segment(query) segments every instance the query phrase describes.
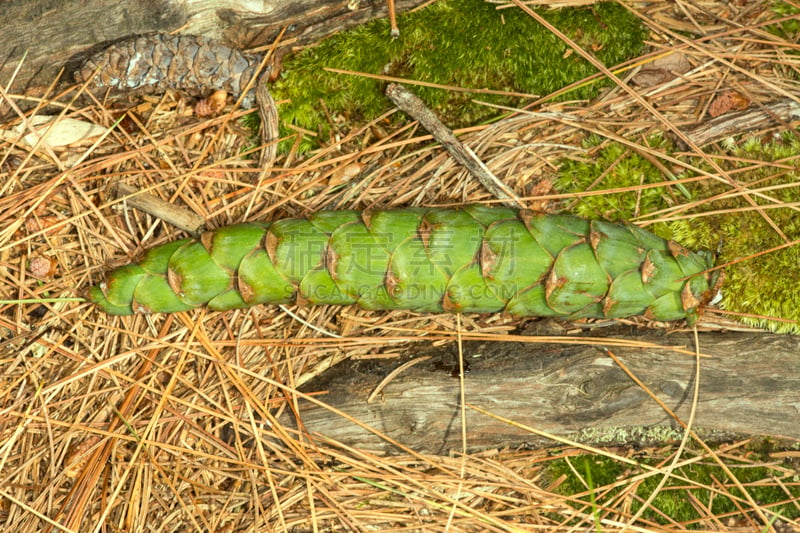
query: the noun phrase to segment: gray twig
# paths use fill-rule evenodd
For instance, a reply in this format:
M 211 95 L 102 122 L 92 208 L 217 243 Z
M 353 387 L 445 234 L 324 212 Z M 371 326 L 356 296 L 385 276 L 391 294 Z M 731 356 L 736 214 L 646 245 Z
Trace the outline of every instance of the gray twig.
M 794 100 L 786 98 L 766 103 L 743 111 L 732 113 L 727 113 L 703 123 L 685 132 L 687 137 L 698 146 L 706 145 L 715 142 L 732 135 L 737 135 L 759 129 L 768 128 L 778 124 L 786 124 L 800 119 L 800 104 Z
M 418 121 L 439 143 L 443 145 L 455 160 L 463 166 L 492 194 L 499 199 L 506 200 L 506 204 L 524 207 L 522 202 L 511 189 L 510 189 L 490 171 L 483 161 L 468 147 L 459 141 L 450 129 L 444 125 L 432 111 L 417 97 L 401 85 L 391 83 L 386 90 L 386 95 L 403 111 Z
M 162 200 L 147 192 L 123 183 L 116 183 L 116 196 L 124 199 L 128 206 L 137 208 L 151 215 L 185 231 L 193 235 L 197 235 L 203 230 L 205 222 L 204 218 L 186 209 Z

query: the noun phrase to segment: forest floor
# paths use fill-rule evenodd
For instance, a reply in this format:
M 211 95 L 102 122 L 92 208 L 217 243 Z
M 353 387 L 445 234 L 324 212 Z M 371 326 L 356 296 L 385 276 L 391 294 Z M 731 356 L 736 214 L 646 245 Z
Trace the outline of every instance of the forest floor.
M 414 121 L 395 128 L 388 115 L 343 129 L 339 117 L 330 117 L 338 131 L 309 151 L 300 151 L 303 130 L 291 129 L 272 168 L 255 170 L 253 136 L 239 120 L 247 112 L 226 108 L 206 114 L 209 105 L 178 94 L 128 96 L 110 100 L 75 99 L 79 87 L 48 96 L 41 106 L 23 114 L 23 96 L 6 94 L 0 86 L 0 98 L 19 115 L 5 125 L 0 166 L 0 528 L 6 531 L 509 531 L 685 531 L 800 531 L 800 457 L 790 444 L 761 436 L 710 446 L 689 438 L 656 446 L 599 449 L 555 437 L 551 448 L 456 449 L 439 455 L 408 453 L 386 456 L 299 432 L 278 422 L 280 414 L 294 410 L 301 387 L 344 358 L 399 358 L 424 346 L 452 345 L 462 333 L 502 342 L 523 323 L 503 315 L 430 315 L 405 311 L 377 312 L 331 306 L 261 306 L 218 314 L 204 309 L 165 315 L 106 316 L 82 297 L 109 269 L 133 261 L 147 248 L 187 236 L 184 231 L 130 205 L 134 197 L 117 194 L 120 182 L 196 216 L 210 229 L 247 220 L 271 220 L 323 210 L 500 203 Z M 679 221 L 709 219 L 725 210 L 753 214 L 770 232 L 750 254 L 773 256 L 798 247 L 796 151 L 798 10 L 766 0 L 733 2 L 704 0 L 627 3 L 649 30 L 646 51 L 636 60 L 598 74 L 613 80 L 600 96 L 588 101 L 530 101 L 500 120 L 459 129 L 458 136 L 529 209 L 557 210 L 583 203 L 607 216 L 629 218 L 682 236 Z M 772 313 L 750 311 L 748 296 L 735 305 L 709 310 L 700 329 L 754 329 L 736 320 L 746 313 L 755 324 L 792 324 L 796 292 L 781 287 L 776 293 L 790 293 Z M 94 126 L 68 141 L 26 142 L 10 128 L 54 110 L 68 133 Z M 633 156 L 658 170 L 659 180 L 644 172 L 641 183 L 608 188 L 603 179 Z M 593 182 L 564 193 L 565 164 L 579 174 L 595 167 Z M 645 214 L 640 208 L 653 190 L 670 208 Z M 591 198 L 623 196 L 625 207 L 590 203 Z M 669 330 L 686 327 L 635 320 L 625 323 Z M 759 197 L 750 208 L 713 201 Z M 692 201 L 683 197 L 678 185 L 692 186 Z M 712 236 L 692 241 L 714 249 Z M 729 288 L 737 294 L 745 267 Z M 671 138 L 669 151 L 654 138 Z

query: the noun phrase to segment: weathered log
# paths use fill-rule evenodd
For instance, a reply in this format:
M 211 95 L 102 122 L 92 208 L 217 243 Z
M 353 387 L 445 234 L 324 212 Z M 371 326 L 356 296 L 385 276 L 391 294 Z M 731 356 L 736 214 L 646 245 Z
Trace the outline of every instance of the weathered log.
M 692 335 L 678 334 L 665 336 L 594 338 L 591 345 L 519 342 L 465 342 L 464 355 L 470 370 L 465 379 L 466 402 L 540 431 L 588 443 L 609 445 L 661 443 L 682 437 L 681 427 L 613 361 L 604 348 L 608 348 L 683 421 L 689 418 L 696 369 Z M 700 335 L 701 358 L 699 403 L 694 428 L 711 440 L 729 439 L 745 434 L 800 438 L 800 406 L 798 399 L 800 338 L 768 334 L 706 333 Z M 421 352 L 408 357 L 434 356 L 404 370 L 389 383 L 371 404 L 366 398 L 385 375 L 404 361 L 364 360 L 346 362 L 302 388 L 318 399 L 417 452 L 438 453 L 461 449 L 461 428 L 459 406 L 459 380 L 441 367 L 458 368 L 451 353 Z M 395 454 L 397 448 L 376 434 L 309 400 L 299 401 L 302 426 L 313 438 L 322 436 L 352 446 Z M 554 445 L 553 441 L 486 416 L 468 407 L 466 436 L 470 450 L 502 447 Z M 283 422 L 293 423 L 287 415 Z
M 178 31 L 183 34 L 201 35 L 215 39 L 235 48 L 244 49 L 270 44 L 286 28 L 283 39 L 294 44 L 305 44 L 367 20 L 387 15 L 386 0 L 359 0 L 348 2 L 337 0 L 267 0 L 263 2 L 239 0 L 137 0 L 126 2 L 107 0 L 83 0 L 79 2 L 63 0 L 7 0 L 0 3 L 0 17 L 8 29 L 0 42 L 0 77 L 5 85 L 24 56 L 24 61 L 11 90 L 19 93 L 32 86 L 49 85 L 65 65 L 70 72 L 87 54 L 115 41 L 133 36 Z M 397 0 L 397 10 L 403 11 L 420 4 L 425 0 Z

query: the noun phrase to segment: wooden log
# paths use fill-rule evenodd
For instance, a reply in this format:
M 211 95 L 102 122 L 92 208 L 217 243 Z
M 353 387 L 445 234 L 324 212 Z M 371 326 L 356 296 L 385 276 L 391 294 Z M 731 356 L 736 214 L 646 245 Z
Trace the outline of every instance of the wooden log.
M 470 370 L 465 379 L 466 402 L 537 430 L 591 444 L 610 445 L 645 445 L 680 439 L 682 428 L 620 368 L 604 349 L 609 348 L 619 359 L 684 421 L 689 419 L 696 367 L 691 334 L 591 339 L 592 345 L 523 342 L 465 343 L 465 358 Z M 725 440 L 743 435 L 772 435 L 777 437 L 800 438 L 800 404 L 798 400 L 800 337 L 746 333 L 706 333 L 700 335 L 701 359 L 699 402 L 695 427 L 705 439 Z M 366 398 L 387 373 L 405 361 L 364 360 L 348 361 L 302 387 L 305 391 L 339 411 L 418 452 L 439 454 L 461 449 L 461 427 L 459 407 L 459 382 L 447 368 L 458 368 L 453 354 L 422 351 L 408 357 L 434 356 L 404 370 L 389 383 L 371 404 Z M 399 449 L 376 434 L 330 410 L 305 399 L 299 402 L 302 427 L 314 438 L 324 437 L 351 446 L 395 454 Z M 467 436 L 469 450 L 503 447 L 554 445 L 553 441 L 467 408 Z M 287 415 L 282 422 L 294 424 Z

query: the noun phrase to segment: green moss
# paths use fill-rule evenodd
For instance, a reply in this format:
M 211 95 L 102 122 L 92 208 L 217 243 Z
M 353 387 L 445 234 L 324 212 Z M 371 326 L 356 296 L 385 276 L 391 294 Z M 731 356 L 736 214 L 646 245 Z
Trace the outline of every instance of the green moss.
M 722 287 L 724 309 L 791 321 L 785 322 L 757 318 L 743 320 L 748 323 L 782 332 L 800 333 L 800 246 L 793 246 L 732 265 L 725 269 L 726 278 Z M 672 239 L 692 249 L 721 250 L 717 263 L 731 262 L 787 243 L 746 200 L 740 196 L 703 203 L 691 211 L 697 217 L 648 227 L 663 237 Z M 765 143 L 756 138 L 744 140 L 730 149 L 729 157 L 718 161 L 725 171 L 732 172 L 739 184 L 752 190 L 761 189 L 774 200 L 791 205 L 800 203 L 800 168 L 797 155 L 800 151 L 800 137 L 788 133 L 777 141 Z M 598 147 L 599 139 L 593 138 L 588 141 L 589 159 L 563 161 L 557 185 L 561 192 L 584 192 L 588 190 L 606 190 L 665 182 L 661 170 L 634 152 L 616 143 L 609 143 Z M 666 186 L 638 192 L 624 191 L 582 198 L 571 208 L 575 213 L 591 218 L 630 219 L 685 202 L 681 195 Z M 789 207 L 773 209 L 774 203 L 752 194 L 751 198 L 758 204 L 769 208 L 764 211 L 791 242 L 800 238 L 800 218 L 795 209 Z M 704 180 L 686 186 L 693 198 L 709 198 L 732 191 L 730 186 L 713 180 Z M 780 161 L 787 169 L 767 164 L 759 165 L 757 170 L 738 170 L 754 167 L 753 161 Z M 671 153 L 671 147 L 659 136 L 650 141 L 666 153 Z M 701 160 L 693 159 L 688 162 L 699 168 L 711 169 Z M 703 212 L 729 209 L 727 213 L 702 216 Z M 733 157 L 752 162 L 734 162 Z
M 663 187 L 645 189 L 632 193 L 631 188 L 663 183 L 664 177 L 660 169 L 639 154 L 618 143 L 608 143 L 599 148 L 604 139 L 592 135 L 584 143 L 584 148 L 588 149 L 589 159 L 564 160 L 560 167 L 559 176 L 556 185 L 559 190 L 566 192 L 581 192 L 604 189 L 620 189 L 619 192 L 611 192 L 601 195 L 588 197 L 578 200 L 572 208 L 574 213 L 587 218 L 601 218 L 614 221 L 630 220 L 641 214 L 651 212 L 665 207 L 671 198 L 680 193 Z M 661 148 L 669 145 L 659 136 L 654 136 L 648 140 L 650 148 Z M 661 236 L 669 238 L 664 225 L 660 225 L 656 230 Z
M 686 524 L 692 529 L 707 526 L 688 493 L 696 500 L 706 505 L 715 516 L 729 515 L 744 518 L 746 509 L 725 494 L 741 499 L 743 495 L 724 471 L 717 464 L 697 463 L 677 469 L 675 475 L 685 477 L 699 485 L 714 487 L 715 491 L 674 479 L 668 480 L 642 518 L 658 524 L 670 524 L 670 520 Z M 607 457 L 595 455 L 583 455 L 557 460 L 549 463 L 545 478 L 552 482 L 562 479 L 556 490 L 560 494 L 572 496 L 578 495 L 587 507 L 602 509 L 606 502 L 613 502 L 622 490 L 629 491 L 630 485 L 622 484 L 615 488 L 605 489 L 625 477 L 633 477 L 643 471 L 615 461 Z M 791 519 L 800 516 L 800 510 L 787 500 L 800 496 L 800 488 L 795 477 L 781 480 L 791 495 L 787 494 L 779 484 L 773 481 L 777 471 L 748 464 L 739 465 L 729 462 L 728 466 L 738 481 L 747 487 L 749 493 L 770 516 L 778 515 Z M 662 479 L 662 475 L 652 475 L 638 485 L 636 491 L 637 498 L 631 499 L 631 513 L 638 512 L 642 502 L 648 498 Z M 645 457 L 638 460 L 642 464 L 657 466 L 659 459 Z M 727 489 L 718 492 L 722 483 Z
M 790 42 L 794 42 L 800 32 L 800 19 L 794 17 L 776 24 L 766 26 L 766 29 L 771 33 L 785 39 Z M 771 10 L 777 18 L 790 17 L 795 16 L 800 13 L 800 9 L 795 5 L 781 1 L 777 1 L 771 6 Z
M 791 17 L 775 24 L 767 25 L 765 28 L 768 32 L 784 40 L 788 44 L 780 51 L 783 55 L 796 58 L 798 54 L 798 50 L 792 45 L 797 42 L 800 32 L 800 7 L 793 3 L 779 1 L 773 3 L 770 9 L 776 19 Z M 773 68 L 780 73 L 781 77 L 797 80 L 800 76 L 795 66 L 795 61 L 790 60 L 786 61 L 778 61 L 774 62 Z
M 595 73 L 596 69 L 535 21 L 518 9 L 497 10 L 495 6 L 482 0 L 441 0 L 422 10 L 400 16 L 401 38 L 390 40 L 387 19 L 376 20 L 330 38 L 284 61 L 282 77 L 271 88 L 276 100 L 290 100 L 279 108 L 282 123 L 295 125 L 318 133 L 322 141 L 331 133 L 331 120 L 349 132 L 355 124 L 371 120 L 393 107 L 383 94 L 384 83 L 376 80 L 324 71 L 328 67 L 474 89 L 485 88 L 529 94 L 546 95 Z M 646 31 L 637 18 L 615 3 L 602 3 L 590 8 L 541 11 L 543 16 L 610 67 L 641 53 Z M 520 105 L 520 98 L 495 95 L 479 95 L 415 86 L 414 91 L 452 127 L 471 125 L 498 115 L 497 110 L 469 102 L 473 98 L 505 105 Z M 604 82 L 599 81 L 575 89 L 559 97 L 563 99 L 584 99 L 593 97 Z

